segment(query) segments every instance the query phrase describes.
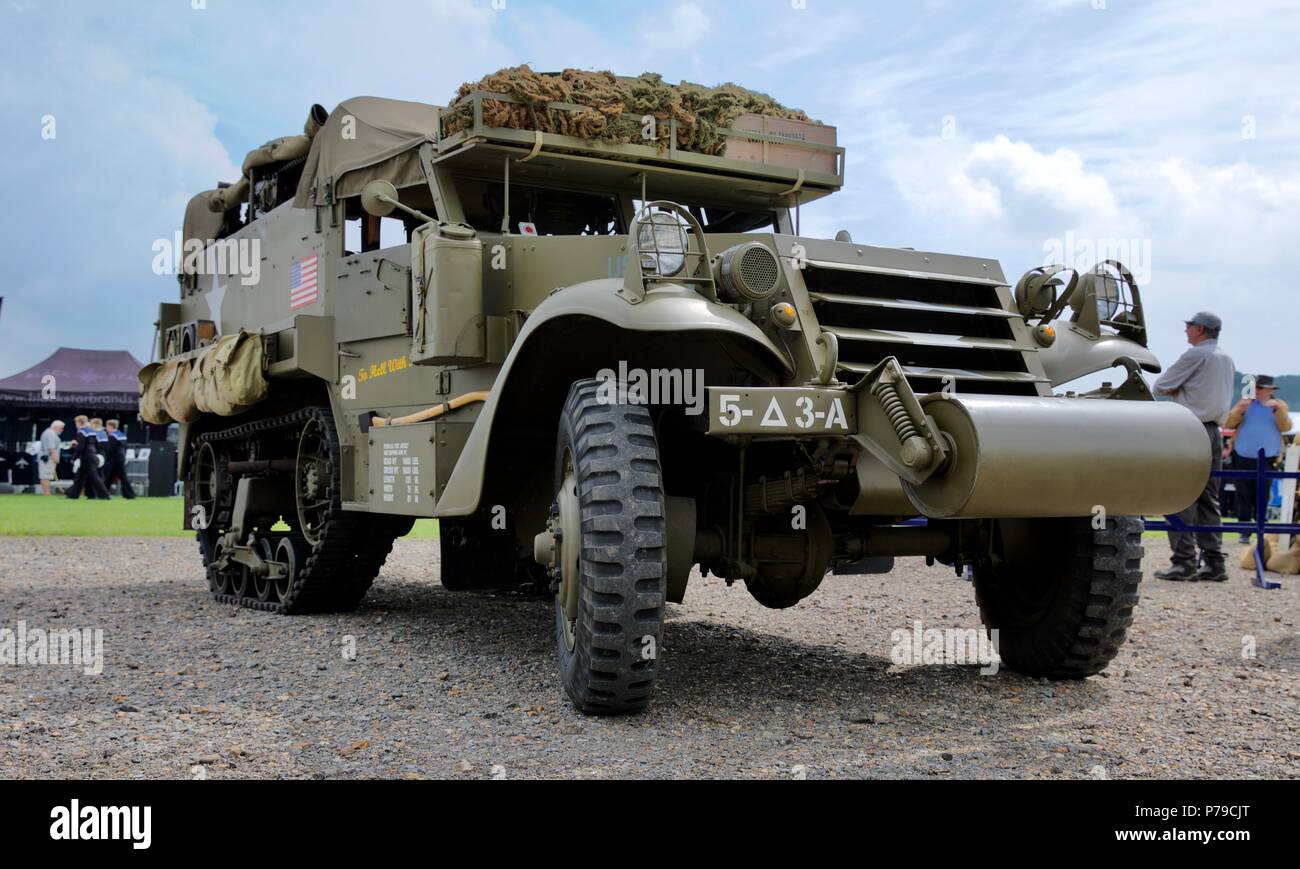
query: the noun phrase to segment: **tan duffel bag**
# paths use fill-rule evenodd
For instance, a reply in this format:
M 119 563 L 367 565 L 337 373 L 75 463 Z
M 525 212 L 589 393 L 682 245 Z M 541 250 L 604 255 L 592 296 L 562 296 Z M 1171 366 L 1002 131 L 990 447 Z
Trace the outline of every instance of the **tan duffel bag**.
M 167 412 L 162 401 L 164 389 L 160 389 L 164 364 L 155 362 L 146 366 L 139 371 L 140 395 L 140 415 L 145 422 L 160 425 L 169 424 L 175 421 Z
M 195 401 L 190 369 L 191 364 L 188 360 L 178 359 L 164 363 L 153 388 L 159 391 L 161 403 L 167 414 L 175 421 L 181 423 L 191 423 L 200 418 L 201 412 Z
M 238 415 L 265 398 L 269 387 L 262 368 L 262 351 L 260 335 L 241 331 L 240 333 L 221 337 L 200 355 L 194 368 L 193 379 L 196 402 L 202 410 L 225 416 Z

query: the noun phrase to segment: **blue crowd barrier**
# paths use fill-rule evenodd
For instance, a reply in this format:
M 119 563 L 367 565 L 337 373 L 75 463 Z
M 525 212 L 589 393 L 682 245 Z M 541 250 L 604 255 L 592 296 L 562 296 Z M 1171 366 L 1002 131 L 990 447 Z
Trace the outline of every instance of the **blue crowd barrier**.
M 1255 521 L 1249 523 L 1235 522 L 1211 526 L 1186 524 L 1175 515 L 1165 517 L 1161 520 L 1144 519 L 1145 530 L 1166 533 L 1170 531 L 1186 532 L 1237 533 L 1249 532 L 1256 535 L 1254 554 L 1255 575 L 1253 584 L 1262 589 L 1281 589 L 1281 583 L 1268 577 L 1265 562 L 1265 534 L 1281 534 L 1300 535 L 1300 524 L 1267 523 L 1266 519 L 1271 481 L 1279 479 L 1300 479 L 1300 472 L 1273 471 L 1268 468 L 1267 459 L 1261 450 L 1257 469 L 1251 471 L 1221 470 L 1212 472 L 1211 476 L 1220 479 L 1253 479 L 1256 483 Z M 918 517 L 899 523 L 906 526 L 925 526 L 927 519 Z
M 1147 531 L 1167 532 L 1251 533 L 1257 535 L 1254 548 L 1255 586 L 1264 589 L 1281 589 L 1281 583 L 1268 577 L 1265 562 L 1265 534 L 1281 534 L 1300 535 L 1300 524 L 1267 523 L 1266 519 L 1271 481 L 1278 479 L 1300 479 L 1300 472 L 1275 471 L 1268 468 L 1268 459 L 1260 450 L 1257 468 L 1249 471 L 1221 470 L 1212 472 L 1211 476 L 1220 479 L 1253 479 L 1256 483 L 1255 520 L 1249 523 L 1235 522 L 1211 526 L 1203 525 L 1188 525 L 1175 516 L 1165 516 L 1163 520 L 1147 520 L 1144 525 Z

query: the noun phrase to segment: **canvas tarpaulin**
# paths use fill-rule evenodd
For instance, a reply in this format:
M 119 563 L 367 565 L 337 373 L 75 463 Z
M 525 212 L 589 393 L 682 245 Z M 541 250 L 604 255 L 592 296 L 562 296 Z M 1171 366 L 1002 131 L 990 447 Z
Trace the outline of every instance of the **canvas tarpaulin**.
M 261 167 L 294 160 L 309 153 L 311 139 L 305 135 L 276 138 L 247 154 L 242 166 L 242 173 L 245 178 L 251 177 L 252 170 Z
M 186 241 L 193 239 L 206 243 L 219 237 L 226 218 L 223 212 L 211 206 L 212 201 L 222 202 L 225 188 L 201 192 L 194 196 L 187 205 L 183 223 L 183 234 Z M 187 272 L 193 271 L 191 264 L 186 267 Z
M 319 133 L 314 138 L 294 200 L 294 207 L 306 208 L 314 203 L 323 204 L 327 201 L 327 187 L 331 181 L 334 200 L 359 194 L 366 183 L 377 178 L 386 179 L 399 188 L 419 183 L 424 179 L 416 149 L 423 143 L 436 141 L 438 134 L 440 108 L 426 104 L 370 97 L 357 97 L 343 102 L 333 111 Z

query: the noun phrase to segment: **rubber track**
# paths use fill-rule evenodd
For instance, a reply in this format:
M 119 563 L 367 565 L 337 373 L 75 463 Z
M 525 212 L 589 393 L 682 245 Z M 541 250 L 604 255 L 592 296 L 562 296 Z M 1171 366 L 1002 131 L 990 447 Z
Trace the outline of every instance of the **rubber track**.
M 245 439 L 285 429 L 301 432 L 308 422 L 315 420 L 326 434 L 332 470 L 328 493 L 332 506 L 318 543 L 311 548 L 286 601 L 264 601 L 227 594 L 213 595 L 216 601 L 256 610 L 288 615 L 324 612 L 345 612 L 355 609 L 373 582 L 391 550 L 395 538 L 409 532 L 409 521 L 399 518 L 344 511 L 341 506 L 339 445 L 332 415 L 327 407 L 308 407 L 288 414 L 250 422 L 217 432 L 208 432 L 196 438 L 195 447 L 205 442 L 222 442 Z

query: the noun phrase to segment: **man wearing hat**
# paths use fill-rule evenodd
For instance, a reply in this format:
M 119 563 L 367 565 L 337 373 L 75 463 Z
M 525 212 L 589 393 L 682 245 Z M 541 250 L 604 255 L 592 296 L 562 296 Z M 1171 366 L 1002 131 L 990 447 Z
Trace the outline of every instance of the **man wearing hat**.
M 1271 468 L 1282 451 L 1282 434 L 1290 430 L 1291 422 L 1286 403 L 1275 397 L 1275 379 L 1268 375 L 1259 375 L 1254 378 L 1254 395 L 1238 402 L 1229 414 L 1225 427 L 1237 430 L 1233 442 L 1233 466 L 1235 470 L 1254 471 L 1259 467 L 1261 453 L 1267 466 Z M 1252 522 L 1255 517 L 1256 485 L 1254 480 L 1237 479 L 1236 513 L 1239 522 Z M 1251 534 L 1248 530 L 1241 533 L 1242 542 L 1248 542 Z
M 1154 391 L 1187 407 L 1204 424 L 1214 472 L 1222 468 L 1222 438 L 1220 426 L 1226 421 L 1234 390 L 1235 368 L 1233 360 L 1219 349 L 1218 340 L 1222 326 L 1221 318 L 1209 312 L 1200 312 L 1185 323 L 1186 340 L 1192 346 L 1155 382 Z M 1173 566 L 1155 574 L 1158 579 L 1177 581 L 1227 581 L 1221 532 L 1169 532 Z M 1210 477 L 1198 500 L 1177 515 L 1187 525 L 1216 526 L 1221 525 L 1218 478 Z M 1202 565 L 1197 570 L 1197 547 L 1202 555 Z

